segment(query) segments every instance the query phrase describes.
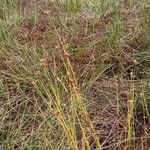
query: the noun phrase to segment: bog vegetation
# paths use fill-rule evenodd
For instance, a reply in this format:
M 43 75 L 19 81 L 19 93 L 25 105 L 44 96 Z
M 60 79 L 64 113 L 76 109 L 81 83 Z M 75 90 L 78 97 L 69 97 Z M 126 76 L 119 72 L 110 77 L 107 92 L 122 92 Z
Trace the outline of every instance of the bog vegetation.
M 148 150 L 150 146 L 150 0 L 47 0 L 1 0 L 0 5 L 0 149 L 3 150 Z

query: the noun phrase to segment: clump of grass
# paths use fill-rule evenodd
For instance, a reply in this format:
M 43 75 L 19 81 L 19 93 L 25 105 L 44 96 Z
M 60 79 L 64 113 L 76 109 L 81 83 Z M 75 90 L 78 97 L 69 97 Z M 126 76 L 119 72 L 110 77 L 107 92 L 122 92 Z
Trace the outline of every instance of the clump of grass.
M 12 1 L 4 0 L 0 5 L 0 55 L 0 103 L 1 107 L 0 112 L 0 143 L 2 149 L 48 149 L 52 150 L 67 149 L 75 150 L 128 149 L 148 149 L 150 136 L 149 125 L 149 59 L 149 5 L 147 1 L 143 2 L 141 0 L 135 1 L 120 1 L 112 2 L 108 0 L 96 1 L 90 0 L 86 1 L 82 0 L 65 1 L 57 0 L 52 2 L 43 0 L 37 2 L 32 1 L 25 4 L 26 1 L 10 0 Z

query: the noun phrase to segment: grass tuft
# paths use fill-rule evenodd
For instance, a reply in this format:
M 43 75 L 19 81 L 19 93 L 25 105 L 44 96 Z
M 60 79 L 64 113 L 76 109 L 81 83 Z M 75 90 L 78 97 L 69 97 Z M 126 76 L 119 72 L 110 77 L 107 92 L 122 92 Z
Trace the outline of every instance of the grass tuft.
M 5 150 L 26 149 L 32 150 L 36 149 L 43 150 L 104 150 L 110 149 L 119 150 L 127 149 L 132 150 L 145 150 L 149 149 L 150 142 L 150 113 L 149 109 L 150 105 L 149 101 L 150 97 L 149 93 L 150 87 L 149 79 L 150 75 L 150 51 L 149 53 L 150 45 L 150 23 L 149 19 L 150 13 L 150 4 L 148 0 L 117 0 L 113 1 L 107 0 L 73 0 L 69 1 L 63 0 L 29 0 L 3 0 L 0 4 L 0 107 L 0 149 Z

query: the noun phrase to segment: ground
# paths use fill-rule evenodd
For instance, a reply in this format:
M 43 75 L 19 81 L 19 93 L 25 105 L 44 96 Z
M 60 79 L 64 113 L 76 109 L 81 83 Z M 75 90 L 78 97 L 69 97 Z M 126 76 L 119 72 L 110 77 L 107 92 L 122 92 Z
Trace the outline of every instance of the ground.
M 0 149 L 5 150 L 33 150 L 37 149 L 42 150 L 108 150 L 148 150 L 150 146 L 150 60 L 150 4 L 149 0 L 117 0 L 113 1 L 109 0 L 75 0 L 65 1 L 57 0 L 53 1 L 47 0 L 1 0 L 0 7 L 0 111 Z

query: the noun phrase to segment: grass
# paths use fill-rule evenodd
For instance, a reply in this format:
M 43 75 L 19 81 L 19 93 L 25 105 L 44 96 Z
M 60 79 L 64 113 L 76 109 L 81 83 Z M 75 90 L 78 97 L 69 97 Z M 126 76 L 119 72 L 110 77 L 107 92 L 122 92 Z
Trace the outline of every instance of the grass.
M 149 64 L 150 50 L 150 23 L 149 19 L 150 13 L 150 4 L 148 0 L 128 0 L 124 1 L 120 0 L 111 1 L 107 0 L 96 1 L 92 0 L 79 0 L 65 1 L 57 0 L 53 1 L 47 0 L 30 1 L 22 0 L 2 0 L 0 7 L 0 107 L 0 149 L 5 150 L 32 150 L 37 149 L 42 150 L 107 150 L 111 149 L 118 150 L 126 149 L 131 150 L 148 150 L 150 145 L 150 131 L 149 127 L 150 123 L 149 98 L 149 82 L 150 69 Z

